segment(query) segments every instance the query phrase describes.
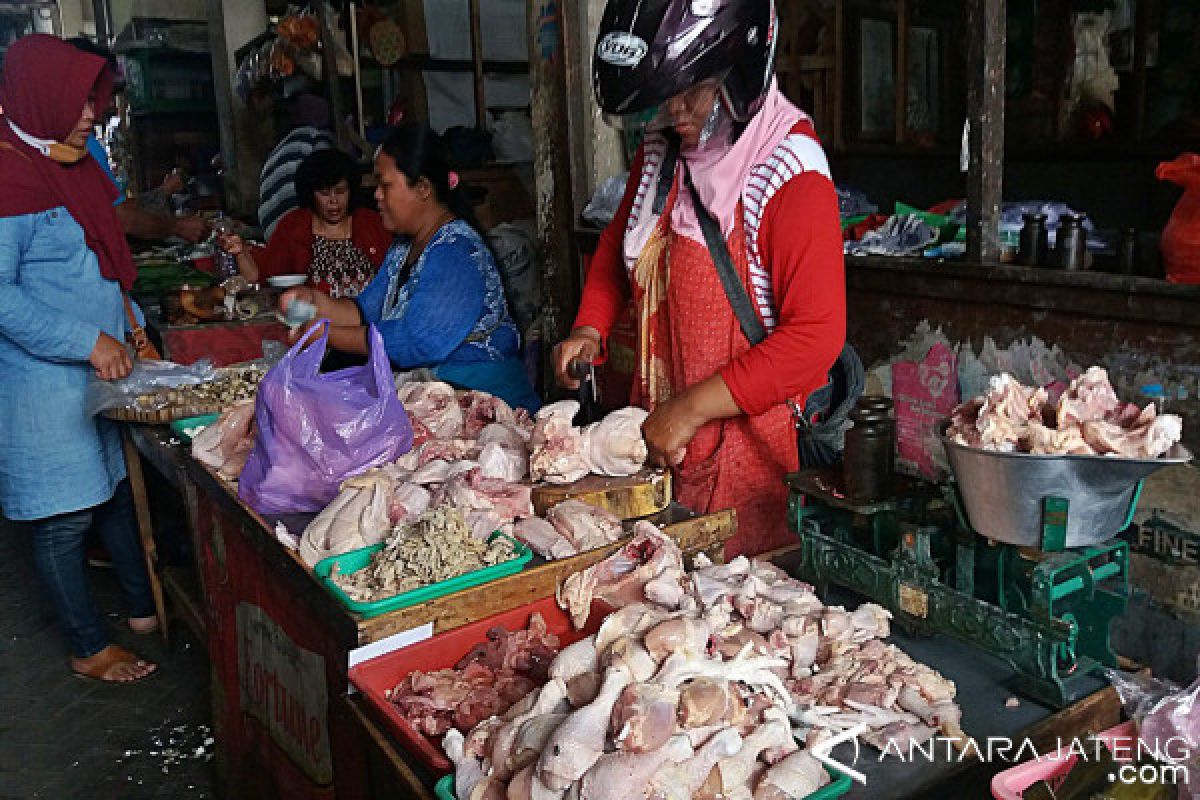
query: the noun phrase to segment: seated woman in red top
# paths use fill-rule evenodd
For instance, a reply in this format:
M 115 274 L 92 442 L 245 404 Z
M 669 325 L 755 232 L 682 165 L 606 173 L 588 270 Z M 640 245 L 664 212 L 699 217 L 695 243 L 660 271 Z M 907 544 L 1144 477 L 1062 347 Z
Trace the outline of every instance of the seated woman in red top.
M 338 150 L 323 149 L 314 152 L 301 163 L 295 175 L 296 192 L 301 206 L 282 217 L 265 247 L 247 248 L 240 237 L 233 235 L 222 236 L 218 242 L 225 251 L 236 256 L 240 273 L 249 281 L 258 282 L 272 276 L 288 274 L 307 274 L 308 284 L 333 297 L 356 297 L 375 275 L 392 241 L 392 235 L 385 230 L 377 211 L 365 208 L 353 208 L 353 190 L 359 186 L 359 168 L 348 155 Z

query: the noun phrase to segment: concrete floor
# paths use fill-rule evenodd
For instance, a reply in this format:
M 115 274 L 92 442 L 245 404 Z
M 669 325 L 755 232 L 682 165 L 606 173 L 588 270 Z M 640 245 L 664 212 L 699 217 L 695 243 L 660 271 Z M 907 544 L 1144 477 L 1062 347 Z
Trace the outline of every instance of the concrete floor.
M 0 800 L 21 798 L 127 800 L 146 798 L 214 798 L 208 661 L 202 646 L 182 624 L 174 625 L 169 647 L 159 635 L 137 636 L 124 627 L 119 591 L 109 569 L 88 569 L 98 607 L 109 614 L 114 641 L 160 664 L 158 673 L 136 684 L 116 686 L 78 678 L 69 673 L 67 648 L 32 563 L 27 530 L 0 520 Z

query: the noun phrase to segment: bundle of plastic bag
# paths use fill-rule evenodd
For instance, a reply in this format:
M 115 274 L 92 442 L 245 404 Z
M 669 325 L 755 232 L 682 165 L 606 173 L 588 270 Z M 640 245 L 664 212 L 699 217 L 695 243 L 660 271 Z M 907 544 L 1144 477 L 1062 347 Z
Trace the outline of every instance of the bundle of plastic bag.
M 259 513 L 319 512 L 334 499 L 343 480 L 394 461 L 411 449 L 413 437 L 412 425 L 394 390 L 392 374 L 381 336 L 372 326 L 368 335 L 370 354 L 367 365 L 321 374 L 328 336 L 328 322 L 323 320 L 298 341 L 260 383 L 256 403 L 256 445 L 241 475 L 238 495 Z
M 138 359 L 134 361 L 133 369 L 125 378 L 113 381 L 92 380 L 88 386 L 86 398 L 87 415 L 91 416 L 113 408 L 137 407 L 143 410 L 152 410 L 166 406 L 170 389 L 207 383 L 216 380 L 220 375 L 209 359 L 202 359 L 190 365 L 185 365 L 163 360 Z
M 1137 723 L 1138 735 L 1144 752 L 1161 762 L 1185 768 L 1186 777 L 1178 783 L 1178 797 L 1182 800 L 1192 800 L 1200 795 L 1200 676 L 1184 689 L 1170 681 L 1113 670 L 1106 670 L 1106 675 L 1119 695 L 1127 715 Z

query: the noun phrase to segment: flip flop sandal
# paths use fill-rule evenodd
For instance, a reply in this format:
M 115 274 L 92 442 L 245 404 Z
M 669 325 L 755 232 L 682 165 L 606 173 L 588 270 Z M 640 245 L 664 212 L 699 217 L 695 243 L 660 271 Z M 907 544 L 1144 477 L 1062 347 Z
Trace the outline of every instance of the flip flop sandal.
M 107 656 L 84 670 L 79 670 L 72 667 L 72 671 L 75 676 L 80 678 L 94 680 L 109 684 L 133 683 L 149 677 L 155 673 L 157 669 L 140 677 L 124 681 L 104 677 L 114 666 L 131 663 L 141 666 L 149 664 L 123 648 L 114 645 L 107 648 Z

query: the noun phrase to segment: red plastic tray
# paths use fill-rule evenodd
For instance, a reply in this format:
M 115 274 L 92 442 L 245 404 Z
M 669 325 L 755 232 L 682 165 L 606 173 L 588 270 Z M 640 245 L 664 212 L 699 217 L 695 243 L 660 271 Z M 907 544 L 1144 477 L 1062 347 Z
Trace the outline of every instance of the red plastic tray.
M 349 680 L 360 691 L 391 733 L 424 764 L 437 773 L 451 772 L 453 766 L 440 748 L 440 737 L 431 739 L 415 730 L 386 697 L 386 693 L 414 670 L 426 672 L 452 667 L 477 644 L 484 641 L 489 628 L 498 626 L 510 631 L 526 628 L 533 612 L 541 613 L 549 631 L 559 637 L 560 649 L 595 632 L 611 608 L 603 603 L 594 601 L 587 625 L 577 632 L 571 625 L 569 616 L 557 606 L 553 596 L 443 633 L 426 640 L 361 663 L 349 671 Z

